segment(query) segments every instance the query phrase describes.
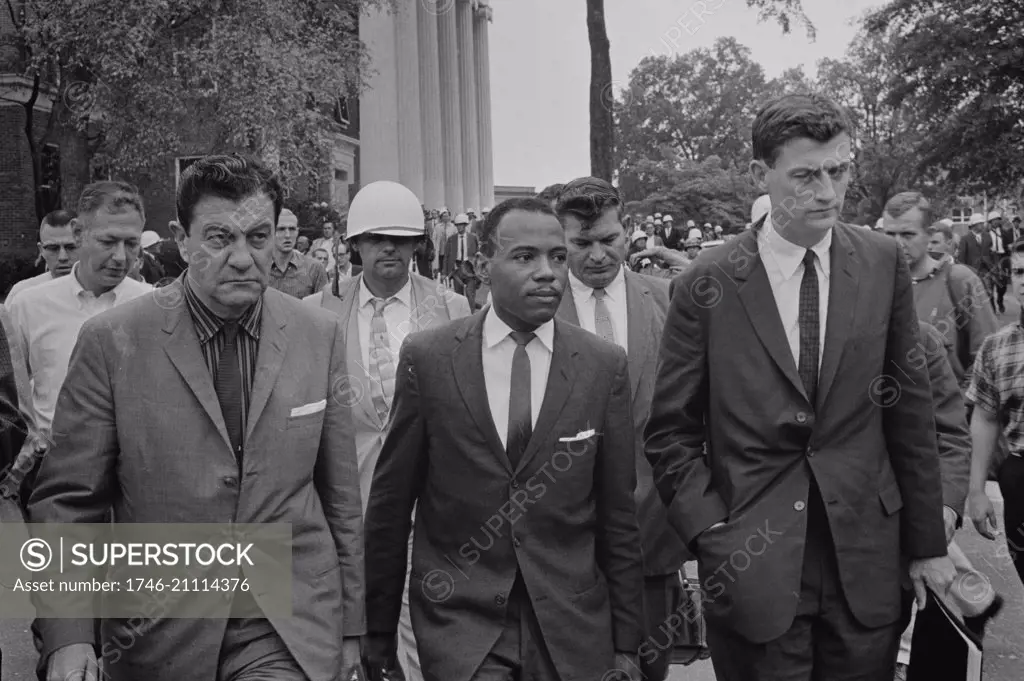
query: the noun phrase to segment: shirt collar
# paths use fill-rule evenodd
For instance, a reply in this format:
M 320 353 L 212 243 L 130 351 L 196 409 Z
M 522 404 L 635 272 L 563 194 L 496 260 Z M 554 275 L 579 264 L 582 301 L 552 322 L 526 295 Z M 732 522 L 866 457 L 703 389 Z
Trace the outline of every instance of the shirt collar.
M 605 289 L 607 298 L 613 301 L 625 300 L 625 291 L 624 268 L 621 267 L 615 277 Z M 574 294 L 586 297 L 592 296 L 594 289 L 581 281 L 573 275 L 570 270 L 569 277 L 570 286 Z
M 509 337 L 513 331 L 495 312 L 492 304 L 487 310 L 483 328 L 484 348 L 491 349 Z M 552 319 L 538 327 L 534 332 L 537 338 L 549 352 L 553 352 L 554 321 Z
M 305 265 L 304 260 L 308 257 L 304 255 L 296 249 L 293 249 L 286 264 L 284 269 L 287 270 L 289 265 L 295 264 L 296 269 L 300 269 Z M 272 260 L 271 266 L 281 271 L 276 262 Z
M 769 213 L 758 235 L 759 250 L 763 262 L 770 266 L 786 280 L 790 279 L 795 275 L 802 263 L 807 249 L 792 243 L 784 238 L 775 230 L 773 222 Z M 815 253 L 827 279 L 830 273 L 830 250 L 834 229 L 829 229 L 821 240 L 811 248 Z
M 202 302 L 192 289 L 187 272 L 181 278 L 188 309 L 193 320 L 197 335 L 201 344 L 206 344 L 217 334 L 227 322 L 219 317 Z M 255 340 L 259 341 L 262 317 L 263 297 L 262 294 L 239 320 L 240 326 Z
M 370 305 L 372 300 L 377 297 L 369 289 L 366 284 L 365 278 L 360 274 L 359 297 L 359 308 Z M 395 299 L 406 306 L 408 309 L 412 309 L 411 298 L 411 286 L 412 280 L 410 276 L 406 283 L 397 293 L 389 298 Z
M 84 295 L 94 295 L 83 287 L 77 275 L 80 263 L 76 262 L 67 278 L 73 295 L 77 299 Z M 120 296 L 130 284 L 127 283 L 130 278 L 126 275 L 119 284 L 112 289 L 95 297 L 99 298 L 109 294 L 113 299 L 116 302 Z

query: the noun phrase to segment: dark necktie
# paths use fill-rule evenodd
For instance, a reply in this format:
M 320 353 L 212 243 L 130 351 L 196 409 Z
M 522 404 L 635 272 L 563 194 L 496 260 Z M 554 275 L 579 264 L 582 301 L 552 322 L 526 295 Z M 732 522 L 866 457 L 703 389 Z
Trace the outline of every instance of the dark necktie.
M 816 257 L 814 252 L 808 248 L 803 259 L 804 271 L 800 289 L 798 318 L 799 334 L 799 374 L 811 405 L 815 405 L 818 374 L 820 331 L 819 291 L 817 272 L 815 266 Z
M 223 326 L 224 344 L 219 360 L 215 388 L 233 451 L 240 462 L 242 454 L 243 428 L 243 410 L 242 377 L 238 358 L 237 339 L 239 327 L 238 322 L 228 322 Z
M 511 332 L 510 335 L 517 344 L 513 357 L 511 372 L 509 411 L 506 451 L 513 469 L 517 467 L 532 435 L 531 376 L 531 367 L 526 347 L 536 336 L 531 332 Z

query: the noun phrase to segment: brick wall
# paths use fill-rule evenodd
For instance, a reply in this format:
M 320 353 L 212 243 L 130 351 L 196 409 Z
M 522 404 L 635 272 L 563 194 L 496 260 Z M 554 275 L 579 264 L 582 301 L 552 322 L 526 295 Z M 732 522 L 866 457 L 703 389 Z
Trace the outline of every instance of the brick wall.
M 0 253 L 19 252 L 34 252 L 38 233 L 38 224 L 35 212 L 34 191 L 31 154 L 24 133 L 25 111 L 21 105 L 2 105 L 0 109 Z M 48 114 L 36 111 L 34 124 L 37 131 L 44 130 Z

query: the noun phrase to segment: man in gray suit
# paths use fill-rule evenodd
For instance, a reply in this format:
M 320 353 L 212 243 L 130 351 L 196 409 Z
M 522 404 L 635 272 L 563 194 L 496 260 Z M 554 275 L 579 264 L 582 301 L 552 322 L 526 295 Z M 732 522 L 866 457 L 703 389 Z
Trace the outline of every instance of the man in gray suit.
M 627 236 L 622 223 L 623 204 L 617 191 L 608 181 L 586 176 L 566 184 L 557 198 L 556 211 L 565 229 L 568 248 L 569 290 L 563 298 L 556 318 L 582 327 L 627 350 L 634 426 L 637 485 L 634 493 L 642 542 L 645 580 L 644 597 L 646 639 L 639 652 L 642 675 L 649 681 L 662 681 L 667 675 L 673 644 L 679 632 L 667 625 L 671 615 L 681 607 L 684 595 L 678 572 L 690 555 L 668 521 L 667 511 L 655 487 L 652 469 L 644 454 L 643 433 L 651 408 L 658 348 L 669 304 L 669 282 L 665 279 L 638 274 L 623 266 L 627 248 Z
M 185 274 L 173 284 L 89 320 L 81 332 L 57 406 L 53 448 L 44 460 L 29 507 L 31 522 L 100 523 L 110 509 L 120 523 L 292 524 L 292 617 L 264 616 L 263 595 L 255 589 L 217 600 L 214 619 L 154 618 L 138 637 L 131 619 L 103 619 L 101 648 L 107 677 L 113 681 L 215 681 L 348 679 L 359 659 L 359 637 L 364 633 L 362 527 L 356 460 L 348 406 L 330 393 L 347 372 L 340 320 L 267 287 L 275 227 L 283 196 L 277 179 L 260 164 L 237 156 L 212 156 L 197 161 L 182 174 L 177 197 L 176 241 L 189 264 Z M 96 666 L 93 621 L 50 618 L 41 623 L 49 679 L 70 679 Z M 131 647 L 107 645 L 131 639 Z
M 492 289 L 493 305 L 471 317 L 408 337 L 400 353 L 393 420 L 374 475 L 366 521 L 368 640 L 366 646 L 369 669 L 378 669 L 394 648 L 402 592 L 406 579 L 406 550 L 413 508 L 416 514 L 412 567 L 411 608 L 424 679 L 431 681 L 590 681 L 613 678 L 613 668 L 638 678 L 636 656 L 642 637 L 642 563 L 633 496 L 635 485 L 634 442 L 626 353 L 573 325 L 554 320 L 567 277 L 564 232 L 548 204 L 532 199 L 513 199 L 496 206 L 482 226 L 478 270 Z
M 363 270 L 359 275 L 340 281 L 305 299 L 307 303 L 327 309 L 340 317 L 347 364 L 346 383 L 341 388 L 352 408 L 363 511 L 368 501 L 373 475 L 387 431 L 394 390 L 394 374 L 399 348 L 409 333 L 436 327 L 470 314 L 468 299 L 436 282 L 409 271 L 409 262 L 424 231 L 421 206 L 412 191 L 398 183 L 383 181 L 370 184 L 356 195 L 349 209 L 347 234 L 351 245 L 362 256 Z M 407 588 L 403 600 L 398 657 L 408 681 L 421 680 L 415 639 L 409 619 Z M 384 301 L 380 314 L 375 311 L 376 301 Z

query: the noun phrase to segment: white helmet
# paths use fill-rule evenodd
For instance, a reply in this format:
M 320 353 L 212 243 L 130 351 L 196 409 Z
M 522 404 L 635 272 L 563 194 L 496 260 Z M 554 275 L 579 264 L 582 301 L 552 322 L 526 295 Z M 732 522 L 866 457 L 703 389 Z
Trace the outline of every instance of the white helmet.
M 756 224 L 760 219 L 771 211 L 771 202 L 770 195 L 764 194 L 757 198 L 754 203 L 751 210 L 751 223 Z
M 413 192 L 401 184 L 390 181 L 376 181 L 361 189 L 352 200 L 348 211 L 347 238 L 351 239 L 366 233 L 400 237 L 418 237 L 424 235 L 424 223 L 423 210 L 419 201 Z

